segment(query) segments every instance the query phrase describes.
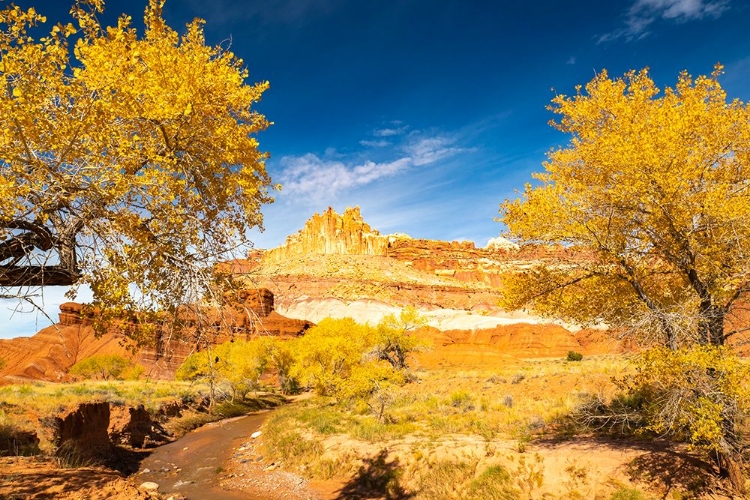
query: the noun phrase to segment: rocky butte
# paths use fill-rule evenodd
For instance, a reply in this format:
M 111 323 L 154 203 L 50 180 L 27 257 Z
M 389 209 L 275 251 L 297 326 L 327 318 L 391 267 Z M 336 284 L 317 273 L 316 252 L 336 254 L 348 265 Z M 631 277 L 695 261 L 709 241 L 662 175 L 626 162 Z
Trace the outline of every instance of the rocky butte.
M 297 233 L 290 236 L 277 249 L 253 251 L 246 260 L 232 262 L 234 271 L 253 286 L 267 288 L 274 293 L 278 311 L 288 317 L 318 322 L 325 317 L 352 317 L 358 321 L 375 323 L 386 314 L 397 312 L 407 304 L 417 307 L 433 328 L 436 341 L 450 351 L 450 359 L 486 358 L 495 355 L 564 355 L 571 349 L 594 351 L 619 349 L 618 345 L 603 344 L 605 337 L 600 331 L 579 331 L 566 325 L 555 325 L 529 314 L 503 311 L 497 306 L 503 273 L 547 261 L 583 259 L 583 255 L 562 247 L 519 247 L 506 239 L 496 237 L 486 248 L 477 248 L 472 242 L 442 241 L 412 238 L 404 234 L 382 234 L 365 222 L 358 207 L 348 208 L 340 215 L 330 207 L 320 214 L 314 214 Z M 466 357 L 459 352 L 476 353 Z

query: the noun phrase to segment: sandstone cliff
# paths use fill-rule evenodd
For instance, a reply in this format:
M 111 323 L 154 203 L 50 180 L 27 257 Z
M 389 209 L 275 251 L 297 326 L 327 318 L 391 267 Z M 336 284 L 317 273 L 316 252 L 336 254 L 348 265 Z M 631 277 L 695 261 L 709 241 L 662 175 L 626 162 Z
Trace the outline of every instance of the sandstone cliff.
M 330 207 L 321 214 L 316 213 L 309 219 L 301 230 L 287 238 L 284 244 L 267 252 L 264 258 L 270 262 L 276 262 L 311 254 L 336 255 L 387 255 L 389 242 L 405 236 L 385 236 L 374 230 L 362 219 L 359 207 L 347 208 L 341 216 Z
M 363 220 L 359 207 L 347 208 L 341 216 L 330 207 L 321 214 L 315 213 L 298 232 L 288 237 L 282 245 L 267 251 L 253 251 L 245 262 L 235 261 L 234 266 L 236 272 L 254 272 L 262 265 L 277 267 L 276 274 L 294 274 L 284 272 L 284 268 L 294 265 L 295 261 L 317 255 L 331 258 L 335 256 L 354 256 L 387 257 L 394 266 L 396 261 L 439 278 L 451 278 L 442 285 L 451 285 L 455 282 L 487 285 L 493 287 L 500 286 L 502 273 L 513 268 L 522 268 L 536 262 L 560 258 L 575 259 L 584 257 L 577 252 L 560 246 L 552 247 L 521 247 L 500 237 L 492 239 L 486 248 L 477 248 L 474 243 L 463 241 L 441 241 L 411 238 L 403 234 L 382 235 Z M 373 281 L 385 281 L 377 276 L 372 276 Z M 269 274 L 261 269 L 259 274 Z

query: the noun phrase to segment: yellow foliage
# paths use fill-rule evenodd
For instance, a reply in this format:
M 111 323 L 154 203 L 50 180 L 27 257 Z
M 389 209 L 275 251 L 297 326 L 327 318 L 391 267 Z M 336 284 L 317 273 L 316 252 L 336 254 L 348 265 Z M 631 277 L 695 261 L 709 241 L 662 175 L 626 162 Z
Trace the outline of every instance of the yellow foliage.
M 0 240 L 10 240 L 18 229 L 52 240 L 45 250 L 59 248 L 59 263 L 79 275 L 78 283 L 91 285 L 96 304 L 117 312 L 138 306 L 155 309 L 199 297 L 213 261 L 228 257 L 231 250 L 246 242 L 246 229 L 261 225 L 260 205 L 272 201 L 268 193 L 270 179 L 265 170 L 266 153 L 260 151 L 255 136 L 270 123 L 252 108 L 269 85 L 266 81 L 249 86 L 243 61 L 224 48 L 206 46 L 201 19 L 188 24 L 182 36 L 163 22 L 160 0 L 149 0 L 144 16 L 145 32 L 140 35 L 132 25 L 130 16 L 122 15 L 115 26 L 102 27 L 96 18 L 105 4 L 100 0 L 78 0 L 71 11 L 76 24 L 52 26 L 48 36 L 34 40 L 26 30 L 46 20 L 32 8 L 25 11 L 13 4 L 0 11 L 0 208 Z
M 378 359 L 389 362 L 395 370 L 404 370 L 407 366 L 406 358 L 408 354 L 414 351 L 426 349 L 431 346 L 428 341 L 418 338 L 412 333 L 417 329 L 425 325 L 426 321 L 413 306 L 408 306 L 400 312 L 398 317 L 392 314 L 386 316 L 378 323 L 373 341 L 373 353 Z
M 636 361 L 636 374 L 622 383 L 622 388 L 642 399 L 648 429 L 658 434 L 666 434 L 686 440 L 696 447 L 714 451 L 724 451 L 727 446 L 725 439 L 734 436 L 736 422 L 750 411 L 750 388 L 747 383 L 750 373 L 750 366 L 725 347 L 697 346 L 674 351 L 663 348 L 656 348 L 643 352 Z
M 579 259 L 560 260 L 528 271 L 508 274 L 505 283 L 505 306 L 512 308 L 529 307 L 542 314 L 553 315 L 584 324 L 604 322 L 612 326 L 625 326 L 653 334 L 648 340 L 674 348 L 698 342 L 722 345 L 730 334 L 723 331 L 723 321 L 750 280 L 746 257 L 750 249 L 750 109 L 739 100 L 729 101 L 717 80 L 722 68 L 718 65 L 713 75 L 694 78 L 683 71 L 674 88 L 658 89 L 645 70 L 628 72 L 623 78 L 612 79 L 604 71 L 573 96 L 557 95 L 549 108 L 561 118 L 551 125 L 572 136 L 567 146 L 549 151 L 544 173 L 535 174 L 538 186 L 527 185 L 521 198 L 501 204 L 501 218 L 512 236 L 525 242 L 545 244 L 560 243 L 578 252 Z
M 392 315 L 386 316 L 377 327 L 357 324 L 352 318 L 335 319 L 326 318 L 316 326 L 308 330 L 304 336 L 294 342 L 295 363 L 289 373 L 304 385 L 313 387 L 318 394 L 346 399 L 367 398 L 379 392 L 383 398 L 390 388 L 405 383 L 406 358 L 409 353 L 423 346 L 422 342 L 408 332 L 425 322 L 413 308 L 405 308 L 398 317 Z
M 313 387 L 319 395 L 335 395 L 351 375 L 353 369 L 361 363 L 372 339 L 372 328 L 366 325 L 360 325 L 351 318 L 336 319 L 325 318 L 316 326 L 307 330 L 304 336 L 295 342 L 295 352 L 297 361 L 291 371 L 292 375 L 304 385 Z
M 183 380 L 214 379 L 215 382 L 224 382 L 228 383 L 232 391 L 233 398 L 242 399 L 250 390 L 259 388 L 260 380 L 268 364 L 269 354 L 269 344 L 264 338 L 248 341 L 225 342 L 209 349 L 193 353 L 186 359 L 176 372 L 176 379 Z

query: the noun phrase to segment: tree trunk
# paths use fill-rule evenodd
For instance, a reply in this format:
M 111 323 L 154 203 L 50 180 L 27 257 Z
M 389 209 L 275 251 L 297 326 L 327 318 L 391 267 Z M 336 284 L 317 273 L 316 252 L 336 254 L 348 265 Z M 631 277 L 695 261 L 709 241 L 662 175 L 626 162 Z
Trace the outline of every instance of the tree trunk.
M 742 461 L 738 456 L 734 456 L 734 454 L 725 452 L 718 452 L 718 461 L 719 472 L 721 476 L 729 479 L 733 490 L 736 494 L 743 495 L 745 494 L 745 479 L 743 473 Z
M 702 345 L 722 346 L 725 342 L 724 327 L 725 309 L 712 303 L 712 299 L 703 299 L 699 307 L 699 323 L 698 327 L 699 341 Z

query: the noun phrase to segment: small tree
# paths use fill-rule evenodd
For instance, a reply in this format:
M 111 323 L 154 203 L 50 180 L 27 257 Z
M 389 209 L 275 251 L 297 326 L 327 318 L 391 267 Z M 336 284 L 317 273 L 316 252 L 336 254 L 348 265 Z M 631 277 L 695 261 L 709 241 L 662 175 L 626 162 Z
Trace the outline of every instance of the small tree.
M 551 110 L 562 117 L 554 127 L 573 136 L 568 146 L 551 151 L 543 173 L 534 175 L 540 185 L 527 185 L 521 199 L 506 201 L 501 207 L 501 221 L 507 225 L 511 236 L 529 244 L 561 244 L 578 250 L 577 257 L 552 261 L 505 277 L 503 303 L 508 309 L 527 308 L 585 325 L 605 323 L 648 345 L 663 346 L 672 351 L 710 345 L 724 356 L 732 356 L 724 346 L 743 331 L 729 322 L 750 287 L 750 175 L 750 108 L 739 100 L 729 101 L 718 80 L 722 68 L 718 65 L 712 75 L 694 78 L 683 72 L 674 88 L 658 89 L 645 70 L 612 80 L 604 71 L 572 97 L 561 95 L 554 98 Z M 743 483 L 740 466 L 742 446 L 736 429 L 744 410 L 722 396 L 712 400 L 718 410 L 710 412 L 718 429 L 708 446 L 718 454 L 721 471 L 730 476 L 733 486 L 741 491 Z M 721 384 L 716 367 L 705 367 L 712 382 L 696 387 L 698 398 L 712 398 Z M 679 376 L 687 383 L 693 371 L 678 369 Z M 717 363 L 736 367 L 730 359 L 714 358 Z M 683 434 L 679 427 L 666 427 L 666 433 Z M 694 405 L 683 409 L 699 412 L 708 407 Z M 659 414 L 676 411 L 665 405 Z M 668 392 L 680 384 L 661 387 Z
M 69 372 L 71 375 L 87 379 L 97 379 L 108 380 L 112 378 L 118 379 L 123 372 L 125 370 L 132 365 L 131 361 L 127 358 L 121 355 L 115 354 L 103 354 L 89 357 L 77 363 L 70 367 Z
M 290 340 L 273 339 L 269 342 L 268 349 L 268 357 L 269 365 L 276 371 L 278 379 L 279 386 L 283 394 L 293 394 L 299 391 L 299 383 L 292 373 L 293 368 L 295 361 L 295 340 Z
M 306 386 L 312 386 L 319 395 L 334 395 L 351 374 L 353 368 L 361 363 L 365 354 L 369 349 L 374 335 L 372 326 L 358 324 L 351 318 L 336 319 L 325 318 L 317 325 L 309 329 L 295 344 L 296 362 L 290 374 Z
M 426 324 L 426 319 L 420 315 L 414 306 L 408 306 L 400 312 L 398 317 L 392 314 L 384 317 L 377 326 L 372 352 L 376 358 L 390 363 L 395 370 L 403 370 L 407 368 L 407 357 L 411 352 L 423 349 L 429 346 L 429 342 L 418 338 L 414 335 L 414 331 Z
M 268 364 L 268 347 L 265 340 L 258 339 L 245 342 L 226 342 L 214 347 L 213 349 L 192 353 L 176 371 L 176 378 L 180 380 L 194 380 L 209 379 L 228 383 L 231 389 L 233 399 L 243 399 L 249 391 L 259 388 L 260 380 Z

